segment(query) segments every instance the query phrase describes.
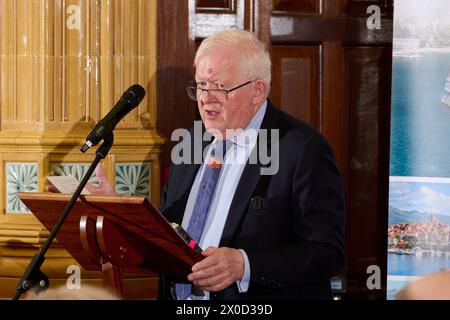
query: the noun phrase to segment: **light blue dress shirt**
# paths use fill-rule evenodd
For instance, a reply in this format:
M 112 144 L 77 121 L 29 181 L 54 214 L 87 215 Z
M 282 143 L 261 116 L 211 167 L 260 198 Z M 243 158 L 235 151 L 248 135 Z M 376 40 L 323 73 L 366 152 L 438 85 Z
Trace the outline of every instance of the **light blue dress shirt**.
M 199 242 L 200 247 L 204 250 L 211 246 L 218 248 L 232 200 L 246 163 L 253 149 L 256 145 L 259 130 L 267 108 L 267 99 L 259 109 L 245 129 L 230 140 L 234 143 L 227 150 L 222 169 L 216 188 L 205 224 L 204 230 L 201 238 Z M 215 139 L 208 148 L 205 160 L 197 174 L 190 192 L 183 218 L 182 227 L 187 229 L 199 190 L 199 186 L 205 167 L 209 160 L 211 151 L 217 141 Z M 245 262 L 243 279 L 237 281 L 237 285 L 240 292 L 247 292 L 249 286 L 250 276 L 250 266 L 247 255 L 244 250 L 240 249 Z M 204 292 L 204 295 L 198 296 L 192 294 L 188 300 L 209 300 L 209 292 Z

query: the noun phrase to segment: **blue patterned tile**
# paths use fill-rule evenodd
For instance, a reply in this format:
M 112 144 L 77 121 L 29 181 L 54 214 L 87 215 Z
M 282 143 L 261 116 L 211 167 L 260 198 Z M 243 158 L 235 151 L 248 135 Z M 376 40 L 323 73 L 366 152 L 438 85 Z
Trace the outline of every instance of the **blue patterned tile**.
M 115 169 L 116 167 L 116 192 L 120 195 L 150 196 L 151 191 L 150 188 L 150 170 L 151 164 L 147 162 L 148 163 L 124 163 L 116 164 Z
M 6 199 L 7 203 L 6 208 L 6 212 L 11 213 L 31 213 L 18 197 L 19 192 L 38 192 L 38 163 L 20 163 L 6 162 L 6 186 L 7 192 Z
M 73 176 L 76 180 L 81 181 L 88 169 L 91 164 L 79 163 L 52 163 L 51 166 L 52 174 L 56 176 Z M 100 186 L 98 180 L 94 171 L 88 182 L 96 186 Z

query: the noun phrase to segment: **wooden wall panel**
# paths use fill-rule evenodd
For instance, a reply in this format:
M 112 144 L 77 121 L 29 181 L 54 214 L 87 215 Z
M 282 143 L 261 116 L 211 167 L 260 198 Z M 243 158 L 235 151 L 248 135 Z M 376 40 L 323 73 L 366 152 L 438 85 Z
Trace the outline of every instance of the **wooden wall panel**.
M 214 1 L 208 1 L 188 0 L 189 9 L 189 17 L 190 33 L 189 37 L 192 39 L 202 39 L 218 31 L 233 28 L 238 28 L 243 29 L 246 18 L 245 10 L 244 8 L 249 5 L 246 0 Z
M 320 105 L 319 79 L 320 71 L 320 46 L 272 46 L 272 61 L 273 65 L 272 84 L 271 98 L 273 102 L 283 110 L 306 122 L 310 123 L 314 127 L 319 128 Z
M 139 83 L 146 88 L 148 92 L 143 102 L 125 118 L 118 128 L 149 129 L 155 128 L 156 122 L 156 80 L 151 78 L 156 67 L 156 47 L 147 40 L 156 36 L 155 22 L 150 19 L 155 1 L 117 1 L 111 2 L 78 0 L 56 1 L 18 1 L 6 0 L 1 3 L 3 13 L 1 34 L 2 33 L 1 80 L 2 93 L 0 103 L 9 108 L 2 108 L 2 131 L 30 131 L 57 130 L 86 131 L 108 112 L 126 89 L 134 83 Z
M 39 71 L 38 66 L 39 46 L 36 40 L 39 34 L 39 26 L 40 16 L 35 14 L 38 10 L 38 3 L 24 0 L 17 1 L 5 0 L 2 4 L 2 8 L 4 12 L 10 12 L 10 15 L 3 15 L 1 23 L 2 36 L 1 53 L 1 67 L 0 72 L 1 88 L 0 105 L 9 107 L 1 107 L 1 130 L 19 129 L 25 131 L 32 131 L 38 129 L 39 112 L 34 105 L 34 97 L 38 96 L 39 92 Z M 20 22 L 16 23 L 14 19 L 16 16 L 20 17 Z
M 60 114 L 55 118 L 55 122 L 60 124 L 62 129 L 73 129 L 74 125 L 78 129 L 82 130 L 87 128 L 87 124 L 92 118 L 97 119 L 95 93 L 91 102 L 91 90 L 96 90 L 95 86 L 91 87 L 92 82 L 91 79 L 96 76 L 93 68 L 92 70 L 92 57 L 90 48 L 94 46 L 98 39 L 91 39 L 91 30 L 96 28 L 97 22 L 95 14 L 92 21 L 89 19 L 92 10 L 96 8 L 87 1 L 75 1 L 55 2 L 55 18 L 62 21 L 62 28 L 58 29 L 48 30 L 49 33 L 53 31 L 55 44 L 58 54 L 55 61 L 59 64 L 56 68 L 60 73 L 56 75 L 54 84 L 57 91 L 61 96 Z M 70 20 L 65 19 L 69 16 L 79 17 L 78 26 L 72 29 Z M 79 9 L 79 15 L 74 11 Z
M 386 234 L 387 218 L 387 196 L 386 187 L 389 173 L 386 159 L 389 145 L 389 126 L 388 122 L 390 110 L 389 106 L 390 88 L 390 49 L 381 47 L 368 48 L 360 47 L 350 47 L 344 49 L 345 73 L 345 109 L 347 140 L 345 150 L 348 172 L 348 213 L 346 238 L 348 262 L 348 270 L 354 274 L 363 274 L 369 265 L 378 265 L 382 270 L 386 270 L 386 260 L 382 257 L 386 255 L 387 238 Z M 362 290 L 365 291 L 364 285 L 361 281 Z
M 185 89 L 189 82 L 194 79 L 193 64 L 194 53 L 195 49 L 194 44 L 194 39 L 190 37 L 188 20 L 189 18 L 188 1 L 176 1 L 158 0 L 158 7 L 159 13 L 157 17 L 157 26 L 158 31 L 157 36 L 158 53 L 157 66 L 157 71 L 154 77 L 157 81 L 157 113 L 157 128 L 160 133 L 170 139 L 171 132 L 177 128 L 186 128 L 196 117 L 197 111 L 197 107 L 196 103 L 188 98 Z M 168 141 L 162 154 L 162 164 L 167 167 L 170 163 L 170 150 L 176 143 Z
M 272 9 L 274 14 L 281 14 L 285 13 L 294 14 L 321 14 L 320 0 L 272 0 Z
M 197 12 L 212 13 L 225 13 L 227 14 L 236 13 L 236 1 L 238 0 L 196 0 L 195 6 L 196 5 L 195 11 Z
M 145 98 L 138 107 L 134 110 L 119 124 L 118 128 L 131 129 L 153 129 L 156 125 L 156 111 L 153 107 L 156 103 L 156 82 L 152 75 L 156 70 L 156 47 L 147 41 L 150 36 L 156 38 L 156 23 L 148 19 L 155 7 L 155 1 L 138 1 L 130 2 L 126 0 L 118 0 L 111 3 L 108 16 L 114 23 L 106 26 L 102 33 L 110 41 L 106 44 L 108 52 L 106 56 L 107 66 L 112 73 L 113 89 L 112 101 L 108 99 L 108 103 L 102 103 L 102 116 L 109 110 L 111 105 L 117 101 L 126 89 L 134 83 L 138 83 L 152 90 L 147 93 Z M 113 34 L 112 40 L 108 35 Z

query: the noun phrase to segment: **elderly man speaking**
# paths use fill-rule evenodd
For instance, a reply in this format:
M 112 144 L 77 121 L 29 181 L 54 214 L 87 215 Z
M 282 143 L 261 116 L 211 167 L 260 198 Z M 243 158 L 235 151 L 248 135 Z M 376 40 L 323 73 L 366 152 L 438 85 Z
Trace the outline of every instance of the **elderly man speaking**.
M 158 299 L 196 300 L 221 299 L 331 299 L 330 277 L 344 268 L 343 238 L 345 214 L 341 179 L 329 144 L 320 134 L 308 125 L 277 109 L 268 99 L 271 79 L 271 57 L 262 43 L 248 31 L 230 30 L 212 35 L 202 42 L 195 56 L 195 84 L 187 88 L 188 96 L 197 102 L 202 121 L 200 133 L 209 132 L 213 137 L 212 141 L 203 143 L 201 150 L 201 163 L 172 161 L 169 178 L 162 195 L 161 210 L 168 220 L 180 224 L 202 248 L 204 259 L 195 264 L 185 281 L 177 282 L 164 275 L 160 276 Z M 260 149 L 264 149 L 276 155 L 274 170 L 264 173 L 267 163 L 261 162 Z M 192 125 L 183 140 L 192 140 L 191 147 L 194 154 L 195 129 Z

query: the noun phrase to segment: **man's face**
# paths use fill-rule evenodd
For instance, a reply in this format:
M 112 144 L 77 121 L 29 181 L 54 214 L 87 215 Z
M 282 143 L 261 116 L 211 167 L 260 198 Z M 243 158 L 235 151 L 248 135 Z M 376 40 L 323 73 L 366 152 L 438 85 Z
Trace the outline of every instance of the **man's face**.
M 252 83 L 243 87 L 229 93 L 227 99 L 221 94 L 205 92 L 198 98 L 198 105 L 200 114 L 206 130 L 214 134 L 220 132 L 225 138 L 226 129 L 245 129 L 259 106 L 252 103 L 253 99 Z M 197 62 L 195 79 L 198 87 L 209 89 L 218 89 L 222 88 L 227 89 L 233 88 L 252 79 L 245 79 L 238 73 L 238 63 L 236 59 L 230 51 L 225 48 L 216 52 L 204 54 Z

